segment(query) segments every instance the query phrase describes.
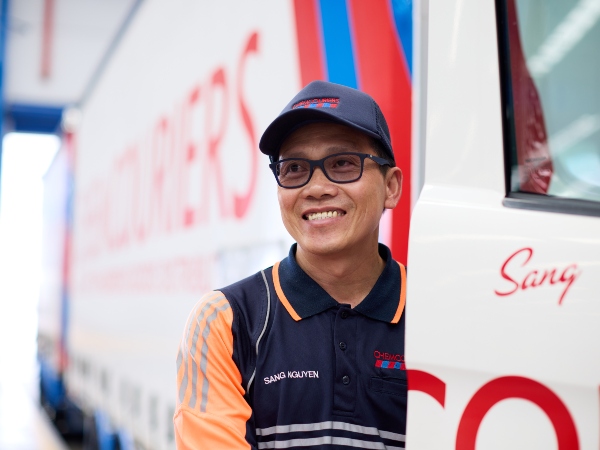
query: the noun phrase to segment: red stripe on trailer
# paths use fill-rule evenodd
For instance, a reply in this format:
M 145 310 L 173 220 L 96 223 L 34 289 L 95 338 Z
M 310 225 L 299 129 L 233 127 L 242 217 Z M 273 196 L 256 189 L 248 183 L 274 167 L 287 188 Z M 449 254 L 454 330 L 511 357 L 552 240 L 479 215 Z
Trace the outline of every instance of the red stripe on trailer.
M 73 188 L 76 151 L 76 137 L 74 132 L 65 132 L 63 137 L 64 147 L 67 157 L 67 175 L 68 179 L 67 196 L 67 206 L 65 212 L 64 244 L 63 251 L 62 278 L 61 282 L 62 286 L 61 311 L 61 327 L 60 338 L 57 343 L 59 359 L 58 364 L 58 370 L 59 374 L 65 373 L 69 364 L 69 355 L 67 350 L 66 335 L 67 325 L 68 303 L 70 299 L 70 293 L 72 266 L 73 213 L 72 209 L 74 198 Z
M 354 36 L 354 44 L 359 88 L 373 97 L 379 105 L 385 116 L 392 136 L 397 166 L 401 168 L 404 176 L 403 185 L 403 193 L 399 204 L 392 214 L 392 238 L 391 247 L 394 259 L 405 264 L 407 259 L 408 235 L 411 206 L 411 111 L 412 95 L 410 75 L 400 43 L 396 34 L 393 16 L 388 0 L 379 0 L 368 2 L 357 0 L 348 0 L 349 15 Z
M 298 46 L 301 81 L 303 87 L 313 80 L 325 80 L 324 58 L 322 32 L 319 19 L 317 0 L 294 0 L 294 5 Z

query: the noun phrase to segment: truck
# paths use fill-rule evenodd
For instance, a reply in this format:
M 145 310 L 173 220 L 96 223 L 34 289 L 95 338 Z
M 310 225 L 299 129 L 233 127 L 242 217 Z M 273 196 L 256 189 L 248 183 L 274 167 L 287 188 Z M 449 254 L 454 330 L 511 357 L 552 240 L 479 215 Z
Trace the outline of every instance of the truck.
M 408 256 L 409 270 L 406 328 L 406 362 L 409 372 L 407 447 L 414 449 L 595 449 L 599 447 L 600 365 L 598 358 L 600 330 L 595 322 L 599 309 L 600 209 L 600 97 L 594 84 L 600 69 L 593 56 L 600 37 L 599 2 L 566 2 L 429 0 L 425 170 L 425 183 L 412 214 Z
M 82 109 L 81 125 L 67 134 L 64 151 L 72 156 L 72 207 L 65 207 L 64 251 L 55 253 L 62 275 L 60 288 L 43 298 L 47 308 L 41 383 L 51 407 L 63 418 L 71 404 L 83 412 L 86 440 L 92 448 L 174 448 L 172 420 L 175 404 L 175 354 L 187 315 L 204 292 L 224 286 L 284 258 L 291 241 L 279 220 L 275 181 L 256 145 L 262 131 L 301 87 L 318 78 L 362 89 L 374 97 L 386 116 L 404 179 L 402 204 L 382 218 L 380 239 L 408 269 L 405 367 L 409 383 L 406 445 L 412 449 L 538 448 L 595 449 L 600 445 L 600 364 L 597 357 L 600 332 L 595 322 L 600 281 L 600 97 L 596 87 L 600 69 L 594 56 L 600 37 L 600 1 L 590 0 L 552 2 L 524 0 L 318 0 L 205 2 L 144 0 Z

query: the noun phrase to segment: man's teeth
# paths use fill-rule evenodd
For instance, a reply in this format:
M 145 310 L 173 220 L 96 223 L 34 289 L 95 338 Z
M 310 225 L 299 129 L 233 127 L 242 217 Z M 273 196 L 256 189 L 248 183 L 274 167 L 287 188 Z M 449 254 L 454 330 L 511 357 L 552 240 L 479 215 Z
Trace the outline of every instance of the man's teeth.
M 342 213 L 338 213 L 337 211 L 329 211 L 325 212 L 320 212 L 312 213 L 307 215 L 308 220 L 317 220 L 336 217 L 339 215 L 342 215 Z

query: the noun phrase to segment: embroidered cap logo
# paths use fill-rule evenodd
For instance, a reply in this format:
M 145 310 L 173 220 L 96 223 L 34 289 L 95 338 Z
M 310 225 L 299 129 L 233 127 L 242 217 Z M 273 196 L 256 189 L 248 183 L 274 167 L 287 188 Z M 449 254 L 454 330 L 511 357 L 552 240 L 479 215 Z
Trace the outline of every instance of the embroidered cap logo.
M 304 108 L 337 108 L 339 102 L 339 98 L 335 98 L 331 97 L 332 98 L 317 98 L 306 100 L 301 101 L 293 105 L 291 109 Z

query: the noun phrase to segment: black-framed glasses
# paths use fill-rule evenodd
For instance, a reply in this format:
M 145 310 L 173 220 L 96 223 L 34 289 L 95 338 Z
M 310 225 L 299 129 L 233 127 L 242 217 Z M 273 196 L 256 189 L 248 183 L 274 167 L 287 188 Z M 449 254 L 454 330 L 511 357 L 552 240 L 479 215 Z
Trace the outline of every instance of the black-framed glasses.
M 312 160 L 304 158 L 289 158 L 273 162 L 269 166 L 273 172 L 279 185 L 284 188 L 298 188 L 304 186 L 309 182 L 316 167 L 320 168 L 328 179 L 335 183 L 349 183 L 354 182 L 360 179 L 363 172 L 365 159 L 369 159 L 382 166 L 388 165 L 393 167 L 393 163 L 383 158 L 363 153 L 349 152 L 343 152 L 330 155 L 324 158 L 317 160 Z

